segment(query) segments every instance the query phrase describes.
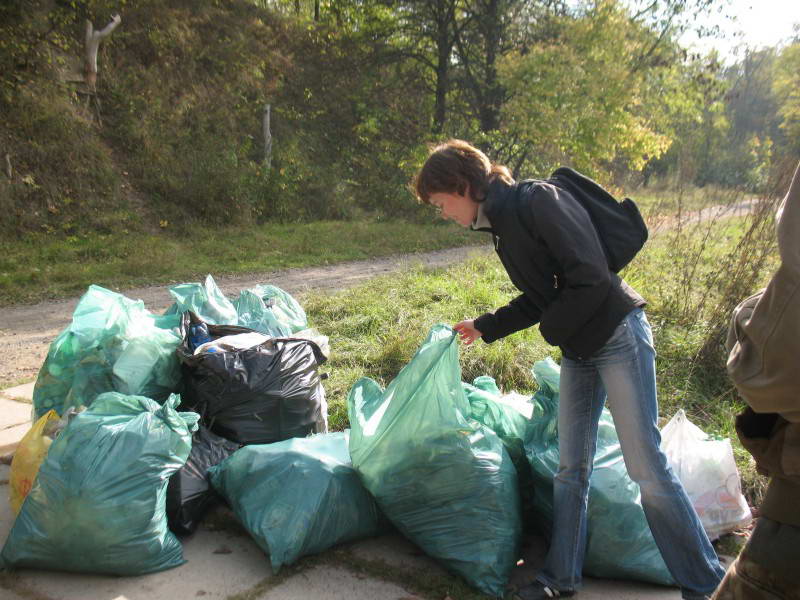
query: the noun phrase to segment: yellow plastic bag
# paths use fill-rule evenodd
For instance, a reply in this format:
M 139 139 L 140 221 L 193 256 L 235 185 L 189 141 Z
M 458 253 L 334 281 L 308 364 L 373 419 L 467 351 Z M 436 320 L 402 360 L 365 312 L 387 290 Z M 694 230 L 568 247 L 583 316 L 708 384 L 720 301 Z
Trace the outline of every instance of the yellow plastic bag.
M 18 514 L 24 500 L 30 490 L 38 472 L 39 468 L 47 453 L 52 440 L 46 434 L 47 427 L 50 422 L 59 420 L 59 416 L 55 410 L 50 410 L 38 420 L 34 424 L 22 439 L 15 453 L 11 464 L 9 481 L 10 487 L 10 504 L 14 513 Z

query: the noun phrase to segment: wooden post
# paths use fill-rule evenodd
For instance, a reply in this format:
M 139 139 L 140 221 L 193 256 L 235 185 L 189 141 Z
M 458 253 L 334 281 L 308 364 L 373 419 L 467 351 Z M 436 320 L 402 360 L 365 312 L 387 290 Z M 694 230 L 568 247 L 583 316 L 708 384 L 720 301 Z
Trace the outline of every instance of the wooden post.
M 268 173 L 271 167 L 272 143 L 272 137 L 270 123 L 271 104 L 266 104 L 264 108 L 262 123 L 264 142 L 264 158 L 263 165 Z

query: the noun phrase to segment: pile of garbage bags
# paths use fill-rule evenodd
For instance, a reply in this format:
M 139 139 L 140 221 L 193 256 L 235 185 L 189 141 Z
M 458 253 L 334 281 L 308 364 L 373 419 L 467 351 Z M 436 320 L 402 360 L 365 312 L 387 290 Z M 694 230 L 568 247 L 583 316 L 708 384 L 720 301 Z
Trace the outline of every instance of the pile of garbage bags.
M 230 302 L 209 275 L 204 282 L 170 287 L 174 302 L 164 315 L 152 315 L 142 303 L 93 285 L 78 304 L 71 324 L 54 340 L 33 391 L 36 421 L 15 455 L 10 478 L 12 505 L 18 516 L 0 555 L 0 568 L 28 567 L 133 576 L 182 565 L 182 541 L 197 529 L 208 509 L 224 501 L 267 555 L 274 572 L 306 555 L 395 528 L 435 560 L 486 594 L 501 598 L 519 558 L 522 532 L 533 527 L 549 536 L 552 519 L 552 481 L 558 467 L 558 366 L 550 359 L 536 363 L 532 370 L 539 387 L 534 397 L 502 393 L 489 375 L 476 378 L 471 384 L 462 381 L 456 336 L 448 325 L 435 325 L 411 360 L 385 389 L 373 379 L 359 378 L 347 396 L 350 430 L 328 433 L 323 366 L 330 353 L 327 338 L 310 328 L 301 304 L 280 288 L 264 284 L 244 291 Z M 587 575 L 673 584 L 645 521 L 636 484 L 627 476 L 611 414 L 602 412 L 588 510 Z M 716 479 L 733 496 L 724 515 L 709 504 L 709 527 L 719 533 L 744 523 L 749 516 L 734 510 L 736 485 L 727 462 Z M 711 478 L 709 464 L 694 465 L 681 451 L 689 433 L 682 421 L 664 431 L 665 451 L 685 471 Z M 697 503 L 709 502 L 698 488 Z

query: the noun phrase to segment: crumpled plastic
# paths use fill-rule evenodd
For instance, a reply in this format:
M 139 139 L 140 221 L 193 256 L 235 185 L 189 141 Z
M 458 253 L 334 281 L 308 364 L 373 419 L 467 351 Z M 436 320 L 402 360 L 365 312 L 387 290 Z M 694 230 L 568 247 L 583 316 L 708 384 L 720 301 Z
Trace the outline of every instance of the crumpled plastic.
M 250 328 L 277 337 L 287 337 L 308 327 L 307 317 L 303 308 L 291 295 L 276 286 L 262 284 L 250 289 L 241 291 L 239 296 L 233 303 L 238 314 L 238 325 Z
M 180 383 L 180 366 L 175 351 L 182 339 L 178 332 L 180 317 L 153 316 L 145 307 L 141 300 L 131 300 L 122 295 L 93 284 L 82 297 L 74 311 L 71 324 L 52 342 L 46 359 L 38 374 L 33 393 L 34 415 L 39 418 L 52 409 L 60 415 L 70 407 L 90 406 L 98 394 L 114 390 L 127 395 L 142 395 L 160 402 L 177 390 Z
M 181 535 L 188 535 L 194 533 L 203 517 L 219 501 L 219 497 L 208 480 L 208 470 L 221 462 L 240 448 L 239 444 L 232 442 L 214 434 L 201 425 L 193 435 L 191 452 L 186 462 L 177 473 L 171 476 L 168 484 L 166 502 L 168 523 L 171 531 Z
M 532 514 L 534 486 L 530 465 L 525 452 L 524 441 L 531 420 L 538 405 L 534 404 L 530 398 L 516 393 L 502 394 L 492 377 L 485 375 L 475 378 L 472 384 L 462 383 L 466 395 L 470 406 L 471 417 L 496 433 L 505 447 L 516 469 L 524 530 L 534 527 L 534 518 Z
M 31 488 L 41 465 L 53 440 L 47 433 L 48 428 L 59 421 L 59 416 L 54 410 L 50 410 L 35 422 L 32 427 L 21 440 L 14 453 L 10 468 L 9 480 L 10 498 L 10 505 L 15 515 L 19 513 L 21 505 Z
M 713 540 L 724 534 L 748 525 L 752 520 L 752 515 L 746 500 L 741 491 L 741 483 L 729 438 L 715 441 L 688 419 L 684 410 L 680 408 L 661 431 L 662 442 L 661 447 L 675 473 L 679 478 L 697 513 L 709 538 Z
M 287 337 L 308 327 L 307 319 L 304 309 L 289 293 L 274 285 L 260 284 L 249 289 L 241 290 L 238 297 L 232 303 L 219 288 L 210 273 L 203 283 L 184 283 L 170 287 L 169 292 L 176 301 L 165 311 L 167 315 L 178 315 L 190 310 L 206 323 L 220 325 L 237 325 L 275 337 Z

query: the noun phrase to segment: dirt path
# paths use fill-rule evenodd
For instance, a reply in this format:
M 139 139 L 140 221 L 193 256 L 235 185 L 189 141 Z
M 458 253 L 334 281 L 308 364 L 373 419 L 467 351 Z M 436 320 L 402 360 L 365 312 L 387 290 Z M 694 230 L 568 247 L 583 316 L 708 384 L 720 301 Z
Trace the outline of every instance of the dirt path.
M 328 266 L 286 270 L 228 277 L 215 278 L 218 285 L 228 296 L 236 296 L 239 291 L 261 283 L 273 283 L 297 297 L 310 290 L 329 292 L 352 287 L 370 278 L 404 269 L 414 264 L 421 264 L 433 268 L 450 265 L 462 260 L 474 252 L 491 252 L 491 246 L 469 246 L 431 252 L 351 262 Z M 43 362 L 51 342 L 69 323 L 79 298 L 69 300 L 51 301 L 31 305 L 0 308 L 0 346 L 3 350 L 0 362 L 0 388 L 32 380 Z M 651 236 L 680 225 L 685 226 L 721 217 L 748 214 L 757 205 L 754 199 L 725 206 L 714 206 L 698 211 L 652 221 L 648 224 Z M 162 312 L 172 301 L 166 284 L 119 291 L 130 298 L 143 300 L 146 307 L 156 314 Z
M 329 266 L 295 269 L 238 276 L 214 278 L 226 296 L 236 296 L 239 291 L 261 283 L 272 283 L 298 297 L 310 290 L 330 292 L 352 287 L 370 278 L 400 270 L 415 264 L 421 264 L 433 268 L 446 266 L 461 261 L 474 252 L 491 252 L 491 246 L 469 246 L 431 252 L 344 263 Z M 2 351 L 0 362 L 0 388 L 31 380 L 35 377 L 46 356 L 50 343 L 68 325 L 79 298 L 67 300 L 43 302 L 38 304 L 0 308 L 0 347 Z M 159 314 L 172 303 L 167 285 L 160 285 L 119 291 L 129 298 L 143 300 L 147 309 Z

